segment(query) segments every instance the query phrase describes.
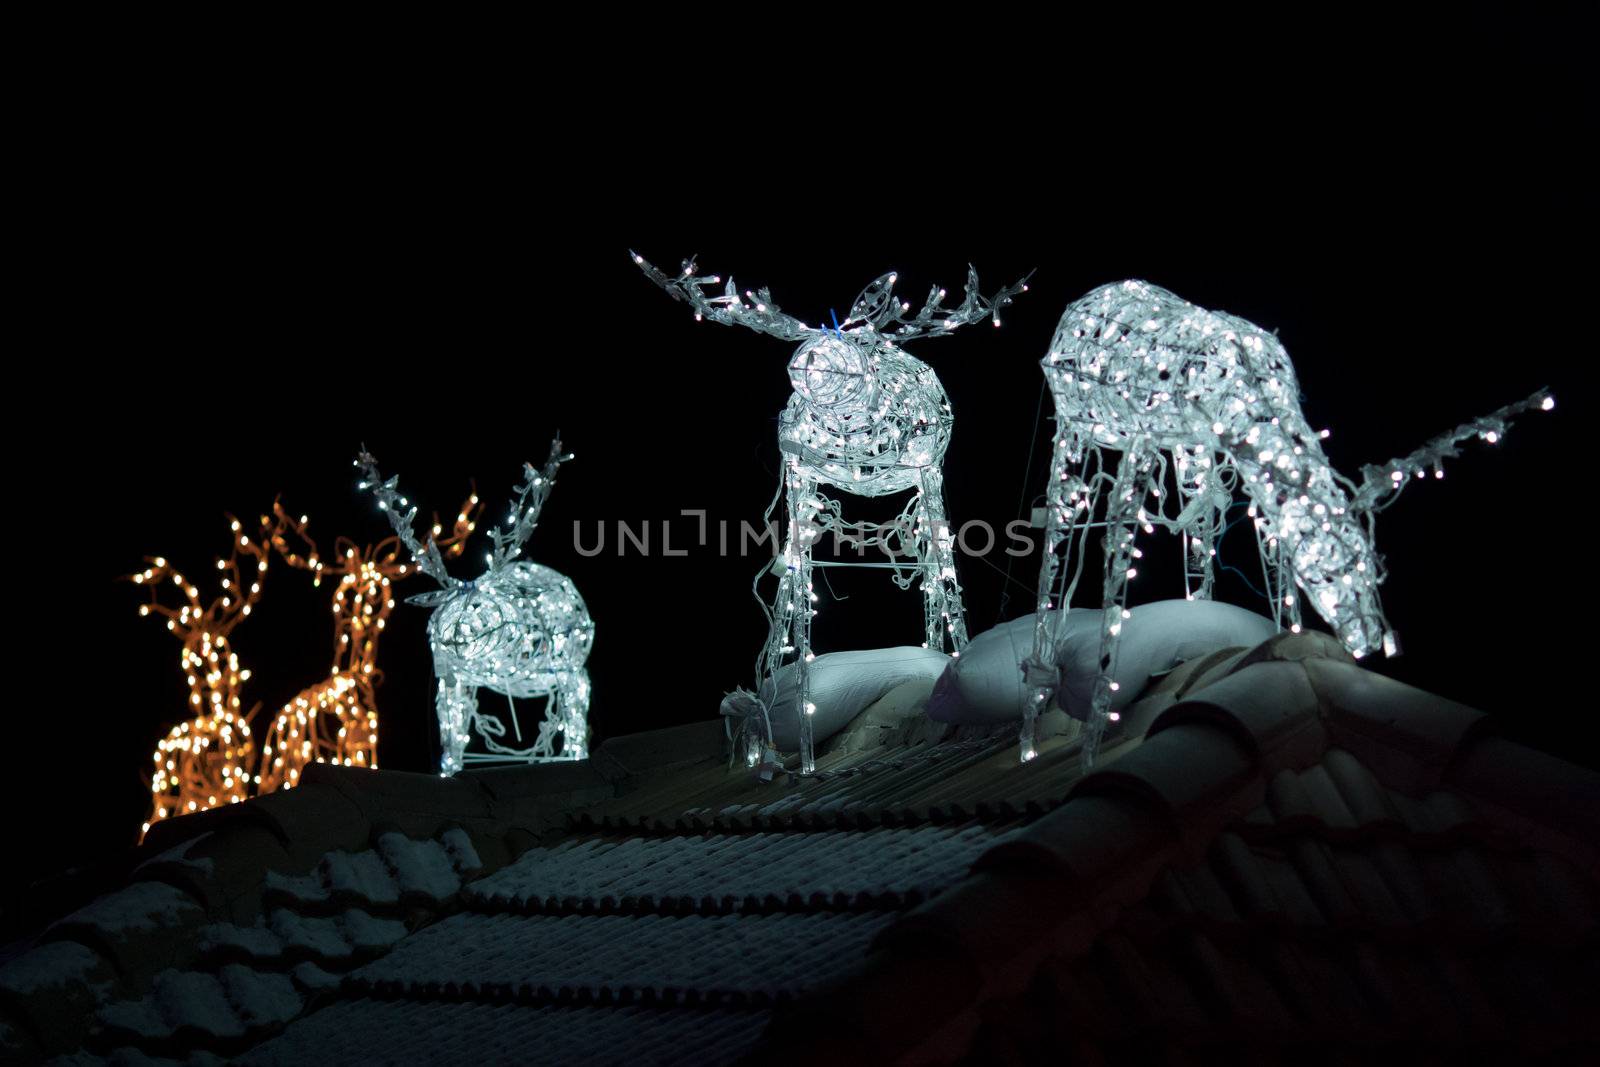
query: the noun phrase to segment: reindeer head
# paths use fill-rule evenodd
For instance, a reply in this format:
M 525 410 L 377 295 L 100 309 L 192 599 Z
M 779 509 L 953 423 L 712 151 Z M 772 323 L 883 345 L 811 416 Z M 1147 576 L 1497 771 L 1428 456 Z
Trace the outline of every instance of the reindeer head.
M 362 547 L 348 537 L 336 538 L 332 560 L 326 562 L 308 531 L 308 516 L 293 517 L 275 500 L 271 519 L 262 515 L 262 524 L 274 551 L 291 567 L 312 573 L 314 585 L 320 586 L 325 573 L 334 577 L 333 606 L 336 642 L 334 668 L 360 676 L 376 676 L 374 662 L 377 641 L 395 605 L 391 584 L 418 572 L 416 565 L 403 555 L 400 538 L 395 535 Z M 443 558 L 459 558 L 483 508 L 474 490 L 463 503 L 448 536 L 435 513 L 430 533 Z
M 540 676 L 558 662 L 567 667 L 580 666 L 586 657 L 593 629 L 577 591 L 565 577 L 536 563 L 516 559 L 535 527 L 560 465 L 572 458 L 555 438 L 543 470 L 528 465 L 505 522 L 492 533 L 494 548 L 487 556 L 487 570 L 477 578 L 465 582 L 446 573 L 436 538 L 441 529 L 436 522 L 427 544 L 419 542 L 412 530 L 417 509 L 397 492 L 397 478 L 382 479 L 374 458 L 364 450 L 356 462 L 363 472 L 362 488 L 372 490 L 417 567 L 441 585 L 440 590 L 407 598 L 409 603 L 435 608 L 428 627 L 439 671 L 514 695 L 530 695 L 540 686 Z
M 1026 288 L 1026 278 L 986 300 L 979 295 L 976 272 L 969 267 L 964 303 L 953 311 L 940 308 L 947 290 L 933 286 L 921 311 L 906 319 L 912 307 L 893 296 L 897 274 L 883 274 L 856 298 L 845 321 L 813 327 L 782 312 L 765 289 L 741 294 L 730 277 L 719 295 L 708 296 L 705 289 L 721 282 L 719 277 L 696 278 L 694 261 L 685 261 L 678 277 L 669 277 L 636 254 L 631 257 L 647 276 L 676 299 L 689 302 L 697 318 L 738 325 L 799 343 L 787 367 L 794 395 L 780 422 L 780 446 L 809 467 L 819 479 L 867 496 L 893 492 L 915 484 L 919 469 L 939 464 L 948 443 L 951 415 L 943 389 L 931 369 L 899 348 L 907 341 L 948 334 L 958 327 L 989 316 L 999 326 L 999 309 Z

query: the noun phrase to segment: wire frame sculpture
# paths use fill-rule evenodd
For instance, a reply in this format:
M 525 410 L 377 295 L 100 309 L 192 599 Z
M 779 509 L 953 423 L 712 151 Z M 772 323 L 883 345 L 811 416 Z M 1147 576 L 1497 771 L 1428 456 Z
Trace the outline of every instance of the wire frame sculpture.
M 986 299 L 979 295 L 976 272 L 969 267 L 964 302 L 953 310 L 941 307 L 947 291 L 934 286 L 918 314 L 892 294 L 897 274 L 883 274 L 856 298 L 845 321 L 815 328 L 782 312 L 766 289 L 741 293 L 730 277 L 718 293 L 719 276 L 698 277 L 693 260 L 683 262 L 679 275 L 669 276 L 635 254 L 631 255 L 646 276 L 676 299 L 689 303 L 697 319 L 744 326 L 798 344 L 787 366 L 793 393 L 778 422 L 787 528 L 782 556 L 772 564 L 780 583 L 770 603 L 756 593 L 769 622 L 769 635 L 756 664 L 757 677 L 766 680 L 791 661 L 797 672 L 801 774 L 815 771 L 809 672 L 815 567 L 864 564 L 814 561 L 813 548 L 828 532 L 859 547 L 883 546 L 899 557 L 887 565 L 903 590 L 920 580 L 924 603 L 925 646 L 960 653 L 968 638 L 951 537 L 943 500 L 942 463 L 954 422 L 947 396 L 932 369 L 903 350 L 906 342 L 947 335 L 958 327 L 990 317 L 998 327 L 1000 309 L 1026 288 L 1026 278 Z M 825 487 L 862 498 L 912 493 L 900 516 L 888 523 L 845 522 L 841 502 L 826 495 Z M 746 759 L 754 766 L 771 747 L 770 698 L 766 699 L 759 728 L 746 724 Z
M 231 557 L 217 561 L 220 593 L 208 603 L 202 602 L 199 589 L 162 557 L 147 557 L 147 569 L 129 577 L 151 593 L 139 614 L 166 617 L 168 629 L 181 639 L 180 666 L 189 685 L 193 718 L 174 727 L 155 750 L 151 808 L 141 834 L 156 821 L 243 800 L 297 784 L 304 767 L 315 762 L 376 769 L 379 720 L 374 691 L 382 676 L 376 664 L 380 638 L 395 604 L 390 586 L 416 570 L 398 558 L 396 537 L 363 548 L 346 538 L 338 538 L 333 565 L 325 564 L 307 531 L 308 517 L 293 518 L 275 501 L 272 517 L 263 515 L 254 538 L 230 515 Z M 318 586 L 325 575 L 336 577 L 332 599 L 335 649 L 331 673 L 288 700 L 265 731 L 259 754 L 251 725 L 261 705 L 241 713 L 241 686 L 252 677 L 230 644 L 233 630 L 258 605 L 269 562 L 274 553 L 293 567 L 311 572 Z M 459 555 L 481 509 L 474 494 L 462 508 L 450 536 L 437 542 L 447 556 Z M 176 605 L 163 603 L 162 596 L 175 588 L 180 599 Z M 300 541 L 304 555 L 290 544 L 290 532 Z
M 1355 657 L 1399 650 L 1378 598 L 1384 563 L 1373 547 L 1375 518 L 1414 477 L 1443 476 L 1442 462 L 1459 454 L 1456 445 L 1475 437 L 1495 443 L 1516 414 L 1554 404 L 1545 391 L 1442 434 L 1407 456 L 1364 468 L 1360 485 L 1334 471 L 1319 444 L 1329 431 L 1313 432 L 1301 411 L 1293 364 L 1276 336 L 1238 317 L 1201 309 L 1146 281 L 1126 281 L 1097 288 L 1067 308 L 1041 365 L 1054 400 L 1056 423 L 1033 651 L 1021 666 L 1029 689 L 1021 736 L 1021 759 L 1035 755 L 1035 722 L 1057 689 L 1055 654 L 1063 612 L 1077 588 L 1090 529 L 1104 530 L 1099 673 L 1085 720 L 1085 758 L 1091 763 L 1112 713 L 1117 643 L 1139 557 L 1135 536 L 1162 526 L 1182 537 L 1186 594 L 1192 600 L 1212 596 L 1216 550 L 1228 507 L 1242 493 L 1256 534 L 1268 597 L 1278 626 L 1299 632 L 1305 599 Z
M 595 627 L 576 588 L 568 578 L 541 564 L 517 559 L 536 525 L 561 463 L 570 460 L 557 437 L 542 471 L 528 464 L 504 525 L 493 531 L 494 550 L 487 554 L 488 569 L 476 579 L 460 580 L 448 575 L 434 539 L 419 542 L 412 529 L 417 509 L 398 493 L 396 478 L 383 479 L 374 457 L 363 450 L 356 462 L 363 472 L 361 488 L 372 491 L 419 570 L 438 581 L 441 590 L 408 598 L 408 602 L 434 609 L 427 624 L 438 683 L 436 707 L 440 730 L 442 775 L 453 775 L 470 763 L 575 760 L 586 758 L 590 682 L 585 666 L 593 641 Z M 544 713 L 534 737 L 525 738 L 514 700 L 544 698 Z M 510 724 L 479 707 L 477 692 L 482 687 L 508 698 Z M 483 742 L 484 752 L 466 751 L 475 735 Z
M 250 615 L 259 600 L 269 558 L 267 522 L 263 521 L 261 534 L 253 538 L 233 516 L 227 516 L 233 539 L 229 556 L 218 560 L 220 593 L 203 602 L 199 588 L 162 556 L 146 557 L 146 568 L 127 579 L 149 590 L 149 602 L 140 606 L 139 615 L 165 617 L 167 627 L 181 643 L 179 668 L 188 682 L 190 718 L 174 726 L 156 747 L 151 785 L 152 803 L 140 837 L 157 821 L 242 801 L 250 796 L 257 751 L 246 714 L 241 709 L 241 687 L 251 673 L 242 667 L 230 641 L 234 629 Z
M 318 587 L 325 577 L 333 580 L 334 659 L 328 676 L 287 701 L 264 731 L 257 793 L 296 786 L 303 768 L 313 762 L 376 769 L 379 721 L 375 690 L 383 674 L 377 667 L 378 645 L 395 605 L 393 584 L 417 573 L 417 568 L 402 556 L 400 540 L 395 535 L 363 548 L 344 536 L 337 539 L 331 561 L 325 560 L 307 531 L 307 517 L 293 518 L 276 501 L 270 542 L 276 554 L 291 567 L 311 573 Z M 473 492 L 459 509 L 453 528 L 446 537 L 436 515 L 431 533 L 444 558 L 459 557 L 483 507 Z

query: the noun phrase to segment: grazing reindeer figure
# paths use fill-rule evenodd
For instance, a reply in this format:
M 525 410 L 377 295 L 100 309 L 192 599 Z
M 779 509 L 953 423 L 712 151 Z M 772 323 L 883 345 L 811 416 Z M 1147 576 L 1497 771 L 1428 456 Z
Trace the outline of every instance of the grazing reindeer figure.
M 246 716 L 240 712 L 240 686 L 251 674 L 242 668 L 228 640 L 237 624 L 250 615 L 259 598 L 268 560 L 265 522 L 261 536 L 251 539 L 237 519 L 228 516 L 234 541 L 228 559 L 217 561 L 221 591 L 208 605 L 201 602 L 199 589 L 163 557 L 146 557 L 147 568 L 128 579 L 150 590 L 150 602 L 138 608 L 141 615 L 159 614 L 181 642 L 180 669 L 188 680 L 192 718 L 174 727 L 155 751 L 151 812 L 144 823 L 141 838 L 155 821 L 248 799 L 256 751 Z M 177 607 L 161 602 L 161 594 L 171 584 L 182 597 Z
M 383 479 L 373 456 L 363 450 L 357 462 L 363 473 L 361 488 L 372 490 L 416 565 L 444 588 L 409 598 L 407 602 L 434 608 L 428 626 L 439 687 L 436 704 L 441 736 L 441 774 L 458 773 L 466 762 L 578 760 L 587 755 L 587 714 L 591 687 L 584 665 L 593 643 L 594 625 L 576 588 L 566 577 L 537 563 L 515 560 L 536 525 L 560 464 L 573 457 L 562 452 L 558 436 L 542 472 L 528 464 L 504 528 L 495 530 L 486 573 L 465 582 L 448 575 L 435 540 L 420 544 L 411 529 L 417 510 L 397 493 L 397 478 Z M 511 707 L 511 729 L 519 748 L 506 744 L 506 724 L 478 708 L 476 691 L 480 686 L 512 698 L 547 697 L 545 714 L 532 745 L 524 742 L 514 703 Z M 483 738 L 487 754 L 466 753 L 473 729 Z
M 1373 546 L 1374 515 L 1396 497 L 1411 476 L 1442 475 L 1441 461 L 1458 455 L 1455 445 L 1477 435 L 1493 444 L 1517 413 L 1554 406 L 1545 391 L 1441 435 L 1406 457 L 1366 468 L 1359 487 L 1333 470 L 1301 411 L 1293 366 L 1277 337 L 1240 318 L 1204 310 L 1146 282 L 1128 281 L 1098 288 L 1066 309 L 1042 366 L 1053 395 L 1057 422 L 1033 652 L 1021 665 L 1032 694 L 1023 714 L 1022 759 L 1034 755 L 1034 721 L 1056 688 L 1057 627 L 1081 573 L 1083 541 L 1092 525 L 1106 530 L 1099 673 L 1089 709 L 1067 709 L 1086 719 L 1085 755 L 1091 761 L 1111 713 L 1112 674 L 1129 581 L 1135 574 L 1134 529 L 1162 525 L 1183 535 L 1188 598 L 1210 598 L 1216 542 L 1236 490 L 1248 497 L 1276 621 L 1298 632 L 1303 594 L 1354 656 L 1399 650 L 1378 601 L 1383 565 Z M 1174 514 L 1167 515 L 1167 462 L 1175 480 Z M 1105 453 L 1121 453 L 1113 471 Z M 1104 495 L 1103 523 L 1094 522 Z
M 303 767 L 314 762 L 376 769 L 379 716 L 374 691 L 383 673 L 376 668 L 378 642 L 395 605 L 391 585 L 416 572 L 417 568 L 400 557 L 401 541 L 394 535 L 363 549 L 346 537 L 337 538 L 333 563 L 325 563 L 307 531 L 307 518 L 292 519 L 276 501 L 270 542 L 274 550 L 292 567 L 310 572 L 319 587 L 326 573 L 336 579 L 332 600 L 335 637 L 334 659 L 329 676 L 300 692 L 282 707 L 263 740 L 258 793 L 296 786 Z M 443 530 L 436 515 L 431 533 L 445 557 L 459 557 L 482 509 L 475 492 L 461 506 L 449 537 L 440 539 Z M 287 535 L 292 533 L 302 544 L 299 552 L 291 544 Z
M 948 334 L 958 327 L 990 316 L 998 327 L 998 309 L 1026 288 L 1026 278 L 985 301 L 979 294 L 976 273 L 969 267 L 964 302 L 954 310 L 940 309 L 946 290 L 935 287 L 917 316 L 905 318 L 911 307 L 892 296 L 896 274 L 881 275 L 856 299 L 847 318 L 832 328 L 812 327 L 781 312 L 766 289 L 741 295 L 730 277 L 720 295 L 705 295 L 720 278 L 696 278 L 691 260 L 674 279 L 633 254 L 644 273 L 676 299 L 688 302 L 698 319 L 741 325 L 799 344 L 787 368 L 794 393 L 779 420 L 779 448 L 784 455 L 788 529 L 777 595 L 769 616 L 769 638 L 758 663 L 758 674 L 768 678 L 792 655 L 797 673 L 802 774 L 814 771 L 809 676 L 813 565 L 812 547 L 825 530 L 849 536 L 861 546 L 911 542 L 913 561 L 894 564 L 896 583 L 907 589 L 915 578 L 900 568 L 920 574 L 924 597 L 926 646 L 961 653 L 967 637 L 951 537 L 942 500 L 942 463 L 953 421 L 947 398 L 933 370 L 898 347 L 905 342 Z M 901 516 L 891 524 L 843 523 L 841 505 L 824 497 L 824 485 L 862 497 L 880 497 L 908 490 L 915 491 Z

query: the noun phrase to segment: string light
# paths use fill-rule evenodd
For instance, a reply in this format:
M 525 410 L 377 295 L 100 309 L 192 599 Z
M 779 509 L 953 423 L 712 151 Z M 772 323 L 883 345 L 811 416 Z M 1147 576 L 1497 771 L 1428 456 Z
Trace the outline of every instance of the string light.
M 373 768 L 377 766 L 378 716 L 373 691 L 382 674 L 375 668 L 378 642 L 394 603 L 390 586 L 415 570 L 399 560 L 397 537 L 361 549 L 344 537 L 338 540 L 335 564 L 327 567 L 306 531 L 308 518 L 292 519 L 276 501 L 272 518 L 261 516 L 256 537 L 244 532 L 241 521 L 228 515 L 233 547 L 228 560 L 217 559 L 219 594 L 208 604 L 201 603 L 200 590 L 162 557 L 146 557 L 147 568 L 128 579 L 150 591 L 150 602 L 139 607 L 140 616 L 158 615 L 181 641 L 180 666 L 189 687 L 192 718 L 175 726 L 157 746 L 151 783 L 152 805 L 140 837 L 157 821 L 233 803 L 296 784 L 303 768 L 312 761 Z M 291 566 L 311 572 L 318 586 L 325 573 L 337 578 L 334 589 L 335 653 L 331 676 L 301 691 L 283 707 L 269 728 L 258 760 L 251 724 L 260 706 L 241 714 L 241 685 L 251 677 L 228 642 L 233 630 L 258 604 L 273 550 Z M 441 543 L 449 554 L 459 554 L 479 510 L 475 495 L 462 509 L 451 537 Z M 304 555 L 291 548 L 285 535 L 292 531 L 305 545 Z M 160 601 L 170 588 L 180 591 L 176 607 Z
M 376 769 L 379 719 L 374 690 L 382 676 L 376 665 L 379 641 L 395 606 L 393 584 L 417 572 L 400 554 L 400 538 L 392 536 L 362 549 L 346 538 L 337 539 L 331 563 L 325 561 L 307 531 L 307 518 L 292 519 L 276 501 L 271 546 L 288 565 L 310 572 L 317 587 L 327 577 L 333 580 L 334 656 L 329 677 L 297 694 L 279 710 L 263 741 L 261 761 L 255 780 L 259 794 L 295 786 L 304 767 L 313 762 Z M 474 492 L 460 507 L 448 538 L 435 515 L 432 532 L 445 558 L 460 556 L 483 508 Z M 301 543 L 300 551 L 291 545 L 287 535 L 292 533 Z
M 898 347 L 909 341 L 945 335 L 960 326 L 989 317 L 998 326 L 1000 309 L 1026 288 L 1026 278 L 985 301 L 979 294 L 976 272 L 969 267 L 964 303 L 952 310 L 941 308 L 947 291 L 934 286 L 918 314 L 892 294 L 897 275 L 884 274 L 860 293 L 845 321 L 814 328 L 782 312 L 766 288 L 741 294 L 730 277 L 719 295 L 706 295 L 722 279 L 696 277 L 694 261 L 684 261 L 680 274 L 671 278 L 634 253 L 635 264 L 669 295 L 690 305 L 697 318 L 746 327 L 799 344 L 787 366 L 793 394 L 779 419 L 779 447 L 784 459 L 779 493 L 786 499 L 787 532 L 782 557 L 758 573 L 754 590 L 768 621 L 769 635 L 755 666 L 758 679 L 768 679 L 789 661 L 797 663 L 798 706 L 810 713 L 810 633 L 817 597 L 813 584 L 813 546 L 829 531 L 863 551 L 874 546 L 893 550 L 892 577 L 903 590 L 919 580 L 924 595 L 926 647 L 962 651 L 967 635 L 951 535 L 942 498 L 942 461 L 954 422 L 949 402 L 933 370 Z M 889 523 L 844 522 L 841 503 L 825 495 L 823 487 L 866 498 L 911 491 L 902 514 Z M 770 699 L 761 705 L 762 723 L 746 725 L 746 761 L 755 766 L 771 740 Z M 801 773 L 814 772 L 813 732 L 809 714 L 799 716 Z M 758 584 L 769 570 L 778 575 L 778 589 L 770 604 L 759 595 Z
M 127 579 L 148 589 L 150 601 L 139 609 L 140 616 L 160 616 L 181 643 L 179 667 L 189 685 L 188 709 L 193 717 L 174 726 L 157 745 L 151 782 L 152 805 L 140 838 L 155 821 L 245 800 L 249 795 L 256 749 L 246 716 L 240 710 L 240 687 L 250 672 L 243 670 L 228 640 L 234 628 L 250 614 L 260 595 L 260 583 L 269 565 L 265 538 L 250 539 L 238 520 L 229 515 L 232 545 L 228 559 L 217 561 L 222 592 L 208 603 L 201 602 L 199 589 L 163 557 L 146 557 L 146 568 Z M 176 604 L 163 603 L 162 596 L 175 600 Z
M 441 590 L 408 598 L 408 603 L 435 608 L 427 624 L 439 686 L 435 705 L 440 727 L 442 775 L 454 775 L 470 762 L 578 760 L 587 756 L 587 716 L 591 686 L 584 666 L 593 642 L 594 625 L 573 583 L 553 569 L 516 558 L 535 527 L 560 465 L 573 457 L 562 452 L 558 436 L 542 472 L 529 464 L 503 527 L 494 529 L 485 573 L 467 582 L 448 575 L 434 538 L 420 543 L 412 529 L 417 509 L 398 493 L 397 478 L 383 479 L 374 456 L 363 450 L 356 462 L 364 477 L 360 487 L 373 493 L 418 569 L 439 583 Z M 545 698 L 548 702 L 533 741 L 524 739 L 514 699 Z M 478 707 L 478 688 L 502 694 L 510 704 L 510 725 Z M 474 734 L 483 741 L 484 752 L 466 752 Z
M 1134 533 L 1160 525 L 1182 536 L 1187 597 L 1204 600 L 1212 595 L 1216 546 L 1235 495 L 1243 494 L 1257 539 L 1268 595 L 1279 626 L 1300 632 L 1302 602 L 1307 600 L 1355 656 L 1399 650 L 1377 595 L 1385 570 L 1373 546 L 1375 518 L 1414 477 L 1442 476 L 1442 462 L 1459 454 L 1456 445 L 1476 437 L 1494 444 L 1515 415 L 1555 404 L 1544 391 L 1441 435 L 1402 459 L 1365 467 L 1359 486 L 1334 471 L 1320 446 L 1328 431 L 1313 432 L 1301 412 L 1293 365 L 1276 336 L 1236 316 L 1206 311 L 1146 282 L 1130 281 L 1100 287 L 1068 307 L 1041 364 L 1053 396 L 1057 421 L 1033 652 L 1021 666 L 1032 695 L 1025 708 L 1020 755 L 1033 757 L 1036 717 L 1048 704 L 1056 685 L 1054 658 L 1060 614 L 1052 609 L 1069 605 L 1082 571 L 1085 541 L 1092 527 L 1104 530 L 1103 625 L 1097 682 L 1085 726 L 1085 756 L 1091 762 L 1110 715 L 1112 673 L 1136 550 Z

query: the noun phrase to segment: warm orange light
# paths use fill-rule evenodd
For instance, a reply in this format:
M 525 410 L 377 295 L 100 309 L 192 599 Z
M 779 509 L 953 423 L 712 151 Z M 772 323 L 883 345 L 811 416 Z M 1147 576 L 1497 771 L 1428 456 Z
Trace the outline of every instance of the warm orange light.
M 361 550 L 346 538 L 338 538 L 333 566 L 326 565 L 306 531 L 307 518 L 292 519 L 276 501 L 272 517 L 262 516 L 258 538 L 244 535 L 239 521 L 228 515 L 233 541 L 229 558 L 216 561 L 224 594 L 203 606 L 197 589 L 163 557 L 147 557 L 147 568 L 129 579 L 150 589 L 150 604 L 140 606 L 140 615 L 158 614 L 181 640 L 180 669 L 188 684 L 194 718 L 176 725 L 157 746 L 151 783 L 152 807 L 140 836 L 161 819 L 228 804 L 296 784 L 305 765 L 315 761 L 376 769 L 378 726 L 374 689 L 382 676 L 375 666 L 379 636 L 396 601 L 387 592 L 392 581 L 416 572 L 399 561 L 400 545 L 395 536 Z M 228 643 L 233 628 L 253 611 L 272 553 L 297 569 L 309 571 L 319 586 L 324 575 L 338 579 L 333 591 L 334 659 L 330 675 L 302 691 L 284 705 L 268 728 L 258 761 L 250 726 L 261 705 L 240 716 L 239 686 L 250 677 Z M 482 509 L 465 505 L 449 537 L 436 542 L 447 557 L 460 555 Z M 159 601 L 168 577 L 186 601 L 173 607 Z M 241 557 L 256 559 L 251 581 L 242 579 Z M 291 534 L 304 544 L 299 552 L 289 542 Z

